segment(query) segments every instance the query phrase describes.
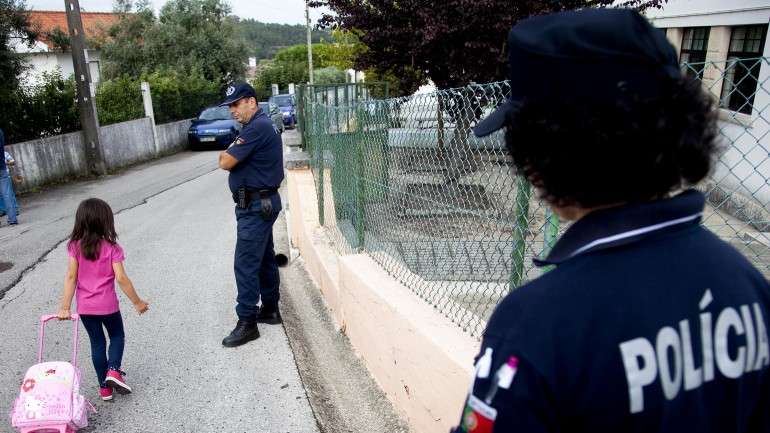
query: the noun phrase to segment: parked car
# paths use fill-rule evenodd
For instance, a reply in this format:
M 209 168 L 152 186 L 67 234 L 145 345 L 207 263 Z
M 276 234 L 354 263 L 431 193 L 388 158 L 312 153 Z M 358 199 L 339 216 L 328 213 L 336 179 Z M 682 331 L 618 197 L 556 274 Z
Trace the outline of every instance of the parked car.
M 294 129 L 296 122 L 296 103 L 294 95 L 290 94 L 281 94 L 277 95 L 274 95 L 269 98 L 269 102 L 273 103 L 279 107 L 283 117 L 283 124 L 289 129 Z
M 239 133 L 242 127 L 240 123 L 233 119 L 228 107 L 210 107 L 203 110 L 197 118 L 193 120 L 188 132 L 188 142 L 190 149 L 196 150 L 206 147 L 225 149 L 233 142 Z
M 265 112 L 266 112 L 273 122 L 277 131 L 281 134 L 283 133 L 285 129 L 283 121 L 283 117 L 281 112 L 278 106 L 273 103 L 267 102 L 259 102 L 259 107 Z

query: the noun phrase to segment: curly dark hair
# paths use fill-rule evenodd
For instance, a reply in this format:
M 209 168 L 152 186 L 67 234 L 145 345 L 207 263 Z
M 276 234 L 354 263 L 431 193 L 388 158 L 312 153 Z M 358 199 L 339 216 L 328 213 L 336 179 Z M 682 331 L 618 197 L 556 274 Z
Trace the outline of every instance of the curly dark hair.
M 506 144 L 516 167 L 540 192 L 543 199 L 556 206 L 577 206 L 587 208 L 605 205 L 644 201 L 664 197 L 672 191 L 697 184 L 711 172 L 715 156 L 718 151 L 715 107 L 698 82 L 683 78 L 666 83 L 659 97 L 642 99 L 621 89 L 620 96 L 612 103 L 602 99 L 574 101 L 524 101 L 517 110 L 509 114 L 506 123 Z

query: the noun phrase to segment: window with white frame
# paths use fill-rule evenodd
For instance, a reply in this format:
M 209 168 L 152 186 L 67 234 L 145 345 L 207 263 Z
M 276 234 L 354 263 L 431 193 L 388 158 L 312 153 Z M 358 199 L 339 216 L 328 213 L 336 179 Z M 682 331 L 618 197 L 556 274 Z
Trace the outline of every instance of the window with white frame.
M 759 74 L 762 62 L 761 58 L 766 37 L 767 24 L 759 25 L 733 27 L 727 58 L 720 102 L 721 107 L 734 111 L 751 115 L 753 109 L 754 97 L 757 91 Z
M 702 79 L 706 58 L 710 28 L 708 27 L 695 27 L 684 29 L 681 48 L 680 61 L 682 65 L 683 73 L 691 79 Z

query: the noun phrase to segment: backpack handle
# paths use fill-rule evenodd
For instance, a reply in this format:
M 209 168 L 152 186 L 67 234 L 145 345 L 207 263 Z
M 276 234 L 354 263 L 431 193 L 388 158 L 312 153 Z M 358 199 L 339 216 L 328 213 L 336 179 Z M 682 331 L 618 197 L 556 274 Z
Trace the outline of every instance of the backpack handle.
M 58 319 L 58 315 L 43 315 L 40 319 L 39 342 L 38 363 L 41 363 L 43 358 L 45 331 L 45 326 L 47 322 L 54 319 Z M 73 323 L 73 346 L 72 365 L 77 367 L 78 342 L 79 338 L 79 330 L 78 325 L 79 315 L 75 313 L 72 314 L 70 319 Z

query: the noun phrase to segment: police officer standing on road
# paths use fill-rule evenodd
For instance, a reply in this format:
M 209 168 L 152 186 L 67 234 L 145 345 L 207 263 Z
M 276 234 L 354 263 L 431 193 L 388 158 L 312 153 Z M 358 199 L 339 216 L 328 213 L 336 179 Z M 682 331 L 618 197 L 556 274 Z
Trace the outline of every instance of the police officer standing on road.
M 280 324 L 281 320 L 278 304 L 279 300 L 279 272 L 275 257 L 272 228 L 281 209 L 281 199 L 277 191 L 283 179 L 283 152 L 281 139 L 268 115 L 259 108 L 255 91 L 248 83 L 233 83 L 227 88 L 225 100 L 219 105 L 228 106 L 235 120 L 244 125 L 240 134 L 227 150 L 219 154 L 219 167 L 229 171 L 229 187 L 236 205 L 235 210 L 237 222 L 237 239 L 234 262 L 234 270 L 238 293 L 236 311 L 239 320 L 234 330 L 221 343 L 228 348 L 238 346 L 259 338 L 258 323 Z M 258 307 L 260 297 L 262 305 Z
M 699 84 L 682 77 L 673 46 L 636 11 L 620 9 L 587 9 L 525 19 L 512 28 L 508 40 L 511 94 L 508 100 L 475 128 L 477 137 L 505 128 L 506 145 L 516 166 L 560 218 L 574 222 L 539 265 L 556 267 L 512 292 L 496 308 L 485 331 L 472 385 L 456 432 L 489 433 L 528 432 L 700 432 L 770 432 L 770 355 L 768 345 L 768 318 L 770 314 L 770 284 L 745 257 L 701 225 L 705 196 L 691 187 L 709 175 L 717 149 L 714 106 Z

